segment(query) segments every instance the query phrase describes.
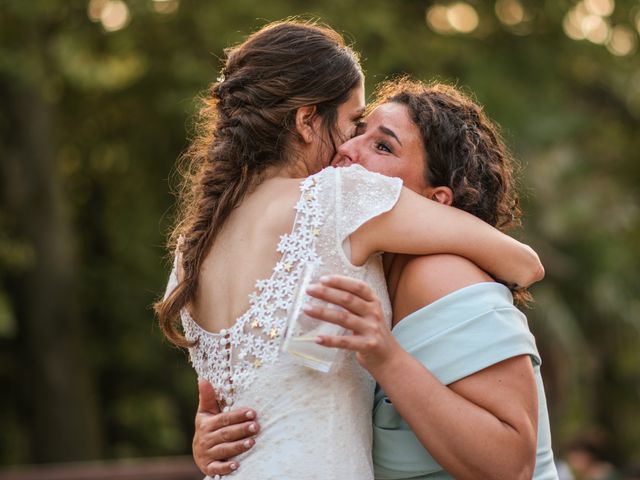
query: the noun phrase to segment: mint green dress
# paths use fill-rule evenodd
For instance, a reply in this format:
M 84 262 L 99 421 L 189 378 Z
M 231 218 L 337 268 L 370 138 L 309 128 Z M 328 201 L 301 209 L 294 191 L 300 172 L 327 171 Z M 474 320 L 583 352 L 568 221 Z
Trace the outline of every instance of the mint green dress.
M 454 292 L 411 314 L 398 323 L 393 330 L 394 335 L 402 347 L 427 367 L 443 384 L 447 385 L 506 359 L 525 354 L 531 357 L 538 389 L 538 436 L 536 465 L 534 480 L 551 480 L 559 478 L 554 464 L 546 400 L 540 370 L 541 359 L 536 347 L 535 340 L 529 329 L 525 315 L 513 306 L 513 299 L 509 290 L 501 284 L 488 282 L 473 285 Z M 410 429 L 382 390 L 377 389 L 373 417 L 373 459 L 376 480 L 433 479 L 449 479 L 453 478 L 431 457 Z

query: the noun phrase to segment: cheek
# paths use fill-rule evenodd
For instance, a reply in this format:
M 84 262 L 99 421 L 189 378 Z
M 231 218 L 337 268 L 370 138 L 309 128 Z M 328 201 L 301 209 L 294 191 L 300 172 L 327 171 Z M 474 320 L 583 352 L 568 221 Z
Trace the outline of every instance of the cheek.
M 394 176 L 394 170 L 391 162 L 385 161 L 385 159 L 374 155 L 359 155 L 357 163 L 358 163 L 368 170 L 389 176 Z
M 423 191 L 427 188 L 427 185 L 424 176 L 423 168 L 419 165 L 408 165 L 397 175 L 403 178 L 406 187 L 410 189 L 419 193 Z
M 401 178 L 407 188 L 416 191 L 420 191 L 424 186 L 424 181 L 422 177 L 422 170 L 411 162 L 407 162 L 400 158 L 385 156 L 369 155 L 361 157 L 358 163 L 369 170 L 388 176 Z

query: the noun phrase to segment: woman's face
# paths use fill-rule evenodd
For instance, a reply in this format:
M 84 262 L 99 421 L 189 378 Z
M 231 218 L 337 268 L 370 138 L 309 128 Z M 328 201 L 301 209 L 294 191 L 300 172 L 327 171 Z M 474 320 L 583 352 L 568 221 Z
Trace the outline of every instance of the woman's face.
M 404 181 L 404 185 L 422 195 L 426 195 L 429 188 L 424 175 L 426 163 L 425 150 L 420 133 L 417 127 L 411 120 L 407 108 L 403 105 L 396 103 L 387 103 L 379 106 L 371 112 L 359 126 L 355 137 L 349 140 L 340 146 L 333 165 L 338 166 L 346 166 L 356 163 L 371 171 L 377 172 L 388 176 L 399 177 Z

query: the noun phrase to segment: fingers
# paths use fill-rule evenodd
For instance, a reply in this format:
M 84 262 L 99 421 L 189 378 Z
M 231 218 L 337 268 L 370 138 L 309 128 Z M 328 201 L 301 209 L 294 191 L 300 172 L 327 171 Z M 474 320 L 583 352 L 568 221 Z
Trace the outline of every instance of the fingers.
M 329 275 L 321 278 L 320 280 L 323 285 L 348 292 L 362 299 L 367 302 L 378 300 L 373 291 L 367 283 L 360 280 L 345 276 L 339 275 Z
M 332 308 L 324 307 L 320 305 L 307 304 L 303 308 L 304 313 L 310 317 L 338 325 L 354 332 L 360 333 L 367 325 L 367 321 L 360 317 L 352 314 L 344 310 L 337 310 Z
M 230 442 L 216 445 L 209 450 L 208 454 L 208 458 L 218 461 L 224 461 L 228 459 L 233 462 L 233 458 L 250 449 L 255 445 L 256 440 L 253 438 L 245 438 L 247 439 L 238 440 L 234 442 Z
M 216 475 L 228 475 L 237 470 L 239 466 L 238 462 L 232 461 L 226 461 L 222 462 L 218 461 L 210 462 L 205 468 L 201 469 L 204 474 L 210 477 L 215 478 Z
M 210 445 L 218 445 L 248 438 L 257 434 L 260 429 L 258 422 L 244 422 L 246 423 L 226 427 L 208 433 L 204 435 L 203 440 Z
M 308 295 L 323 301 L 339 306 L 356 315 L 364 316 L 371 310 L 368 302 L 350 292 L 327 286 L 323 284 L 312 284 L 307 289 Z
M 196 462 L 202 472 L 209 476 L 222 475 L 228 474 L 239 468 L 239 462 L 232 459 L 250 449 L 255 445 L 255 439 L 249 438 L 228 443 L 217 445 L 207 451 L 206 455 L 196 458 Z
M 247 422 L 247 420 L 253 420 L 256 418 L 256 414 L 254 410 L 245 408 L 241 408 L 234 410 L 214 415 L 204 415 L 198 414 L 196 417 L 196 430 L 215 431 L 225 427 L 242 423 Z
M 363 353 L 367 352 L 371 349 L 377 347 L 373 343 L 374 341 L 365 337 L 353 336 L 320 336 L 316 339 L 316 343 L 327 347 L 344 349 Z
M 196 430 L 192 444 L 194 460 L 203 473 L 211 476 L 228 474 L 239 467 L 239 463 L 233 460 L 234 457 L 252 448 L 255 443 L 254 437 L 260 430 L 260 425 L 255 419 L 255 411 L 245 408 L 216 415 L 198 414 L 196 418 Z
M 198 381 L 199 401 L 197 413 L 203 413 L 218 414 L 220 411 L 217 401 L 217 395 L 215 390 L 211 384 L 205 379 L 199 379 Z

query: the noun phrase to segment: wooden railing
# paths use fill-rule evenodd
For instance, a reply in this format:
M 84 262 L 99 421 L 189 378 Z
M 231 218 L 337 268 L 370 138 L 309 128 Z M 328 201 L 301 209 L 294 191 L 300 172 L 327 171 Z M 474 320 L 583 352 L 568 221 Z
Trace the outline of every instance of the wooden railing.
M 151 458 L 59 464 L 46 464 L 15 467 L 0 470 L 0 480 L 153 480 L 201 480 L 205 477 L 198 469 L 190 456 Z

